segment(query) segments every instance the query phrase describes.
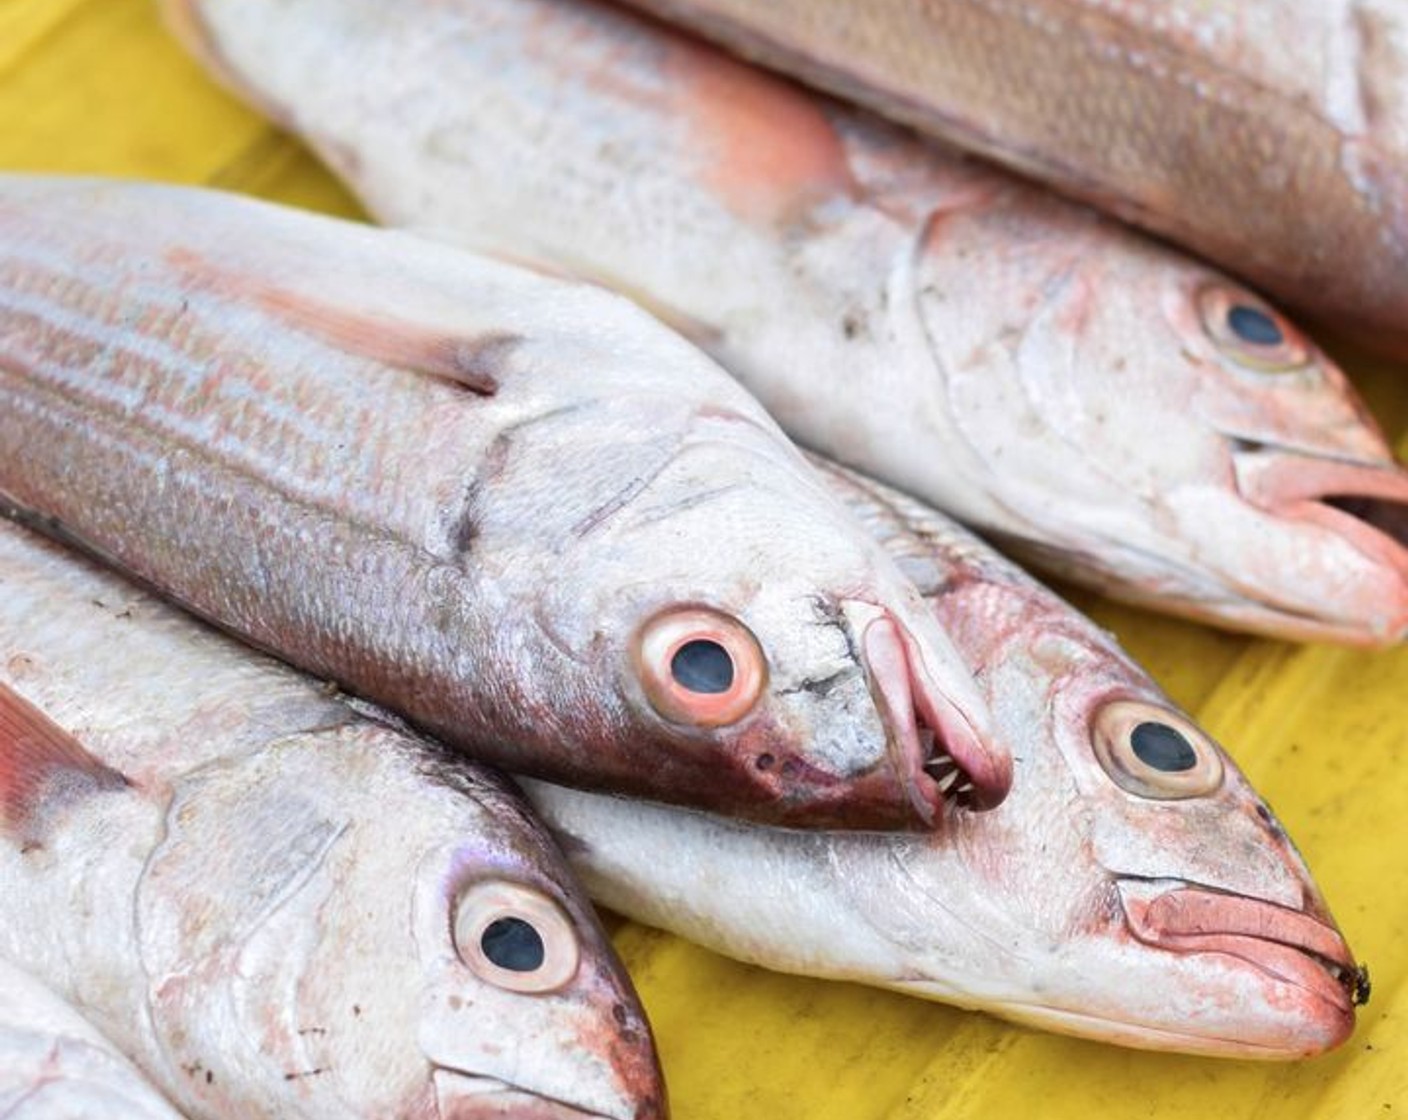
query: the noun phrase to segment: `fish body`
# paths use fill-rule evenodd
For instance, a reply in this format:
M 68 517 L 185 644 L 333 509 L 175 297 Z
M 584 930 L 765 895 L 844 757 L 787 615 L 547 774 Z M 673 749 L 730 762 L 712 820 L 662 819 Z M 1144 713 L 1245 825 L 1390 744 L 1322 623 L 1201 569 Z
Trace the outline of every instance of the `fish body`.
M 891 828 L 931 824 L 942 798 L 923 767 L 941 754 L 960 763 L 975 804 L 1000 801 L 1011 765 L 987 747 L 986 712 L 966 671 L 912 587 L 831 497 L 758 404 L 699 352 L 622 299 L 407 236 L 210 192 L 125 184 L 13 177 L 0 182 L 0 494 L 34 523 L 79 543 L 247 640 L 392 709 L 452 744 L 523 771 L 796 824 Z M 805 684 L 833 678 L 825 694 Z
M 381 220 L 592 278 L 627 293 L 695 340 L 744 383 L 797 440 L 934 503 L 1058 574 L 1142 604 L 1273 635 L 1375 645 L 1400 641 L 1408 627 L 1408 478 L 1343 373 L 1290 322 L 1237 282 L 1106 219 L 752 67 L 613 5 L 565 0 L 459 0 L 391 8 L 368 1 L 168 0 L 172 22 L 219 77 L 311 143 Z
M 1408 353 L 1408 20 L 1394 0 L 895 0 L 859 5 L 787 3 L 760 5 L 738 0 L 632 0 L 637 6 L 718 39 L 748 56 L 804 78 L 988 157 L 1180 243 L 1293 305 L 1401 358 Z
M 528 791 L 598 902 L 729 955 L 774 969 L 866 983 L 986 1011 L 1045 1028 L 1137 1047 L 1247 1058 L 1287 1059 L 1318 1053 L 1346 1040 L 1367 985 L 1299 855 L 1272 813 L 1225 754 L 1098 628 L 956 526 L 891 490 L 838 470 L 833 482 L 949 621 L 989 696 L 1017 763 L 1013 787 L 1002 807 L 981 816 L 957 812 L 943 837 L 786 831 L 529 783 Z
M 180 1120 L 179 1116 L 123 1054 L 87 1022 L 78 1011 L 26 973 L 5 962 L 0 962 L 0 1112 L 10 1120 L 94 1120 Z
M 0 953 L 74 1004 L 186 1113 L 194 1117 L 479 1117 L 644 1120 L 664 1115 L 663 1093 L 649 1030 L 628 979 L 552 842 L 510 785 L 492 772 L 355 712 L 319 683 L 241 647 L 148 594 L 16 526 L 0 521 L 0 891 L 11 919 L 0 924 Z M 488 941 L 493 929 L 520 941 L 517 960 Z

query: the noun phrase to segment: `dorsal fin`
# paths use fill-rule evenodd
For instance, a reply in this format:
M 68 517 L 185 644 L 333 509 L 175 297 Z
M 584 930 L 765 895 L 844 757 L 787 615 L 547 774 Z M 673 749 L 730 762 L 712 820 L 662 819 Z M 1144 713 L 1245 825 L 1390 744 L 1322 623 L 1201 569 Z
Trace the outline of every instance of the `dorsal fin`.
M 7 686 L 0 684 L 0 828 L 29 840 L 33 822 L 51 796 L 67 801 L 82 793 L 123 788 L 128 784 L 124 776 L 95 758 L 75 738 Z
M 186 273 L 188 279 L 207 289 L 254 302 L 296 330 L 315 337 L 348 354 L 377 361 L 385 365 L 447 379 L 487 396 L 498 392 L 500 369 L 509 351 L 522 340 L 509 331 L 465 334 L 391 315 L 341 305 L 332 298 L 324 298 L 272 282 L 222 269 L 189 250 L 180 249 L 167 253 L 167 259 Z

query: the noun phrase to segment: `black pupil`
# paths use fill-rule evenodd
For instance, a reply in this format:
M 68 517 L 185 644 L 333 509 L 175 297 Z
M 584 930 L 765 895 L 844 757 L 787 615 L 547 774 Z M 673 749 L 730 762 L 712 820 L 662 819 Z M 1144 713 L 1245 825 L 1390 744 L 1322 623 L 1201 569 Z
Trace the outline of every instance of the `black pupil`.
M 1243 305 L 1235 305 L 1229 311 L 1227 317 L 1229 327 L 1240 339 L 1251 344 L 1271 346 L 1278 345 L 1284 341 L 1284 334 L 1271 316 L 1256 308 Z
M 486 957 L 498 967 L 515 972 L 534 972 L 542 966 L 545 958 L 545 948 L 539 932 L 526 921 L 513 917 L 496 919 L 484 931 L 481 937 L 481 947 Z
M 734 680 L 734 667 L 728 652 L 717 642 L 701 639 L 687 642 L 676 651 L 671 662 L 671 671 L 674 678 L 682 687 L 693 693 L 716 694 L 727 692 Z
M 1131 742 L 1135 755 L 1148 766 L 1163 772 L 1178 772 L 1192 769 L 1197 764 L 1197 755 L 1193 747 L 1179 731 L 1160 723 L 1146 722 L 1138 725 L 1131 734 Z

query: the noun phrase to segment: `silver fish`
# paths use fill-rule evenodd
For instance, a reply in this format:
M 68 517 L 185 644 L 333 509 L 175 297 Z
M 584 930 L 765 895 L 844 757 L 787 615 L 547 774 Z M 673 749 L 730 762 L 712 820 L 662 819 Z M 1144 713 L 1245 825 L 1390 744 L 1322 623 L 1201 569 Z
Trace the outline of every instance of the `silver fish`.
M 51 531 L 60 532 L 254 643 L 402 713 L 451 744 L 530 773 L 795 824 L 890 828 L 931 824 L 943 799 L 925 766 L 950 758 L 964 770 L 974 804 L 1001 801 L 1011 764 L 988 744 L 986 710 L 968 673 L 914 590 L 832 497 L 758 404 L 697 351 L 623 300 L 413 238 L 210 192 L 116 183 L 12 177 L 0 182 L 0 494 Z
M 649 1028 L 624 971 L 552 842 L 507 783 L 485 769 L 360 715 L 315 682 L 238 646 L 149 595 L 8 523 L 0 522 L 0 894 L 14 919 L 0 923 L 0 952 L 76 1004 L 185 1112 L 194 1117 L 520 1117 L 524 1120 L 647 1120 L 665 1115 L 663 1091 Z
M 751 389 L 794 437 L 940 506 L 1050 570 L 1131 601 L 1276 636 L 1386 645 L 1408 634 L 1408 477 L 1343 373 L 1281 314 L 1228 277 L 1087 211 L 752 68 L 622 9 L 586 0 L 423 0 L 392 7 L 369 0 L 169 0 L 165 8 L 218 77 L 307 139 L 383 220 L 591 277 L 626 292 L 695 339 Z
M 1285 1059 L 1317 1054 L 1346 1040 L 1369 986 L 1286 832 L 1227 755 L 1094 625 L 945 519 L 888 489 L 837 470 L 834 483 L 929 596 L 934 611 L 950 624 L 990 698 L 1017 763 L 1012 791 L 1000 809 L 980 816 L 958 811 L 942 837 L 786 831 L 529 783 L 527 789 L 595 898 L 611 908 L 739 959 L 790 972 L 857 981 L 990 1012 L 1048 1029 L 1137 1047 L 1246 1058 Z
M 684 23 L 754 57 L 984 154 L 1177 241 L 1310 313 L 1362 333 L 1364 341 L 1402 358 L 1408 354 L 1408 18 L 1399 0 L 908 0 L 749 3 L 745 0 L 628 0 L 636 6 Z
M 123 1054 L 86 1021 L 78 1011 L 25 972 L 0 959 L 0 1115 L 9 1120 L 179 1120 L 180 1116 Z

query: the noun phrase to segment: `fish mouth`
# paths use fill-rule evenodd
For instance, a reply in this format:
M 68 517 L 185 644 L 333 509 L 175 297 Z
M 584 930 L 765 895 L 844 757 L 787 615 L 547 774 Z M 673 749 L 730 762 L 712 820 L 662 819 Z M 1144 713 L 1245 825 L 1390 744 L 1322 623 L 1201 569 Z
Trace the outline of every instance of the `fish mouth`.
M 1354 1008 L 1366 1002 L 1369 994 L 1368 969 L 1356 963 L 1339 930 L 1306 912 L 1272 902 L 1198 886 L 1182 885 L 1167 889 L 1150 881 L 1121 879 L 1117 886 L 1129 929 L 1137 940 L 1150 946 L 1181 953 L 1215 953 L 1236 958 L 1280 984 L 1295 988 L 1309 997 L 1331 1023 L 1334 1044 L 1348 1036 L 1354 1022 Z
M 601 1113 L 530 1091 L 495 1078 L 438 1066 L 433 1073 L 438 1120 L 663 1120 L 665 1112 L 657 1106 L 645 1105 L 638 1111 Z
M 1392 620 L 1387 640 L 1396 641 L 1408 634 L 1408 470 L 1393 461 L 1342 460 L 1243 439 L 1234 439 L 1233 465 L 1237 491 L 1249 504 L 1280 519 L 1313 524 L 1334 533 L 1378 565 L 1399 585 L 1393 602 L 1384 605 Z
M 926 664 L 918 643 L 888 610 L 865 602 L 848 600 L 842 608 L 855 633 L 876 701 L 887 729 L 891 759 L 906 788 L 912 806 L 925 825 L 933 826 L 945 804 L 972 810 L 988 810 L 1001 803 L 1011 786 L 1011 758 L 988 744 L 959 705 L 945 693 Z

